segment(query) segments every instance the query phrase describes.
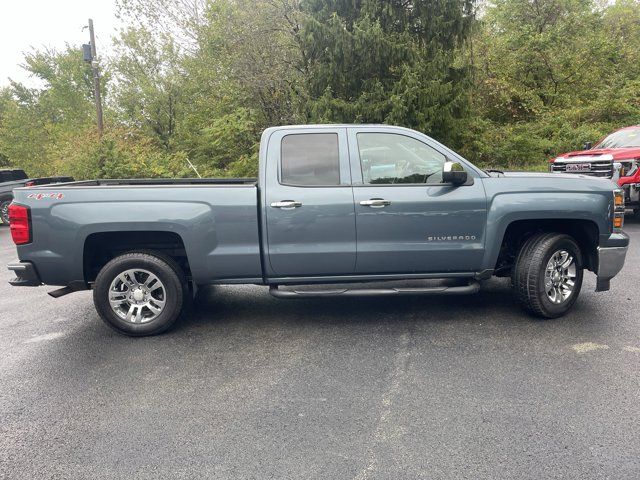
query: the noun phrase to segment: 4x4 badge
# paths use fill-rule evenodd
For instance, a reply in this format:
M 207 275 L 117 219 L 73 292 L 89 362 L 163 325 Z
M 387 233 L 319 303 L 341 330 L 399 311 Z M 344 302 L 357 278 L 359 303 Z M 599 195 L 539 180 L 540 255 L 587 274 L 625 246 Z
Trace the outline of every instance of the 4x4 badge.
M 64 194 L 62 193 L 57 193 L 53 192 L 55 193 L 31 193 L 27 195 L 27 198 L 31 199 L 40 200 L 44 198 L 58 199 L 59 200 L 64 198 Z

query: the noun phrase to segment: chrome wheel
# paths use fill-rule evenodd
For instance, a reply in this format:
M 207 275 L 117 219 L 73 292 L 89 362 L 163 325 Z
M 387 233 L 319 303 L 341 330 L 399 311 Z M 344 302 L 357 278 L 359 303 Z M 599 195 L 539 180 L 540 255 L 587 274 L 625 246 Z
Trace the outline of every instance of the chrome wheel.
M 544 283 L 547 296 L 552 303 L 556 304 L 560 304 L 567 300 L 572 294 L 574 290 L 577 269 L 574 257 L 570 253 L 565 250 L 559 250 L 552 255 L 546 267 Z
M 166 288 L 156 275 L 147 270 L 139 269 L 131 269 L 123 272 L 116 276 L 109 288 L 109 303 L 113 311 L 122 319 L 128 322 L 138 324 L 151 322 L 159 316 L 165 308 L 166 300 Z

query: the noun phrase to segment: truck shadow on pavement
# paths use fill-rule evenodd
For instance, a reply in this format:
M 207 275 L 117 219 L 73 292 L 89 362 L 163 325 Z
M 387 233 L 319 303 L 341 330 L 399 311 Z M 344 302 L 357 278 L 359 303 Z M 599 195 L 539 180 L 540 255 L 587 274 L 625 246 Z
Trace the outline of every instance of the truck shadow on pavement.
M 481 292 L 471 295 L 449 296 L 337 297 L 283 300 L 271 297 L 264 287 L 208 287 L 200 291 L 190 310 L 173 330 L 175 334 L 191 331 L 201 331 L 231 325 L 280 325 L 284 327 L 311 325 L 338 328 L 342 327 L 387 325 L 392 324 L 400 327 L 412 324 L 482 323 L 500 325 L 538 325 L 551 322 L 571 324 L 583 322 L 596 305 L 589 293 L 593 291 L 592 283 L 585 281 L 581 297 L 571 312 L 565 317 L 548 322 L 531 316 L 521 309 L 512 292 L 509 279 L 493 279 L 483 283 Z

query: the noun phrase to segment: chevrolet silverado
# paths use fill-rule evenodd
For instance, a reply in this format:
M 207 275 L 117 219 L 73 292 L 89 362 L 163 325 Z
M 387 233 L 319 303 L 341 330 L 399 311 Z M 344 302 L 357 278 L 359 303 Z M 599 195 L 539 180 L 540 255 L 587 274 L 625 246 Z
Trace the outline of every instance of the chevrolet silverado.
M 17 275 L 10 283 L 16 286 L 50 285 L 63 287 L 50 293 L 54 298 L 79 290 L 92 289 L 95 307 L 106 324 L 121 333 L 134 336 L 157 334 L 171 328 L 198 287 L 213 284 L 260 284 L 268 287 L 272 295 L 283 298 L 383 295 L 465 294 L 479 291 L 480 281 L 495 276 L 510 276 L 516 296 L 527 311 L 543 318 L 560 317 L 572 307 L 579 295 L 585 269 L 597 274 L 597 291 L 609 290 L 610 281 L 623 266 L 630 238 L 623 232 L 624 200 L 621 190 L 611 180 L 586 176 L 483 171 L 440 143 L 417 131 L 385 125 L 309 125 L 268 128 L 261 137 L 258 179 L 98 180 L 17 189 L 10 209 L 11 233 L 20 259 L 7 267 Z

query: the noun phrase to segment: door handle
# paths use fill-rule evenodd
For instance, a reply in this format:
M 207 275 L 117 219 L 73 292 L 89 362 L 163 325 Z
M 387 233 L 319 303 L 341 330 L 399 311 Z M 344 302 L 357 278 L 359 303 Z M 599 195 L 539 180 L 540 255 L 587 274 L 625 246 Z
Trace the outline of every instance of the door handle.
M 360 201 L 360 205 L 364 206 L 368 206 L 372 208 L 382 208 L 386 206 L 391 205 L 391 201 L 382 199 L 380 198 L 372 198 L 374 199 Z
M 274 208 L 287 209 L 292 209 L 297 208 L 302 206 L 302 202 L 295 201 L 291 200 L 282 200 L 284 201 L 274 202 L 269 205 Z

